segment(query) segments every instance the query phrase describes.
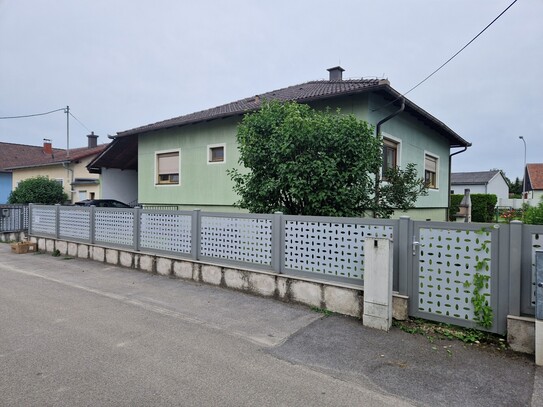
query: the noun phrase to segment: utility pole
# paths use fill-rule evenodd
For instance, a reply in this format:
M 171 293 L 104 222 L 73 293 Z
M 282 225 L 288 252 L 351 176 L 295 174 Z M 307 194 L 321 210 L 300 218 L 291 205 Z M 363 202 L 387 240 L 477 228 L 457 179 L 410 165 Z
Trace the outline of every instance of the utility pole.
M 65 112 L 67 115 L 67 145 L 66 152 L 67 150 L 66 157 L 68 158 L 70 153 L 69 144 L 69 121 L 70 109 L 68 105 L 65 110 Z
M 524 160 L 523 179 L 523 189 L 522 194 L 523 204 L 525 203 L 526 183 L 526 142 L 523 136 L 519 136 L 519 140 L 520 139 L 523 141 L 524 145 Z

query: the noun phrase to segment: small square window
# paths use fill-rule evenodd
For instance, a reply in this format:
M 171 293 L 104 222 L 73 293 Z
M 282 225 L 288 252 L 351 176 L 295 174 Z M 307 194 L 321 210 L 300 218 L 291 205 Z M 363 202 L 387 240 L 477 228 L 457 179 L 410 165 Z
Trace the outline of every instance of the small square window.
M 222 145 L 209 145 L 208 148 L 208 154 L 207 159 L 208 163 L 221 163 L 225 162 L 225 146 L 221 144 Z

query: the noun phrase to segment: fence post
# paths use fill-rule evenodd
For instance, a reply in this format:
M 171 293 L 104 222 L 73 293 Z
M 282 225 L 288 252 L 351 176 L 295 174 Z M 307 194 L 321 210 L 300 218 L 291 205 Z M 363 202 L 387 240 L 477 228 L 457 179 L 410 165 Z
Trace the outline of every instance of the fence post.
M 398 271 L 397 275 L 398 281 L 398 293 L 404 295 L 409 295 L 409 282 L 411 281 L 409 273 L 412 261 L 411 248 L 411 242 L 409 230 L 411 221 L 409 216 L 400 216 L 398 235 L 394 237 L 394 244 L 398 246 Z
M 56 225 L 55 236 L 57 240 L 59 239 L 60 235 L 60 204 L 56 204 L 55 206 L 56 220 Z
M 535 324 L 535 361 L 537 366 L 543 366 L 543 251 L 536 251 L 536 308 L 535 317 L 536 315 Z
M 132 209 L 134 214 L 133 219 L 134 224 L 133 225 L 133 236 L 134 242 L 133 240 L 134 250 L 136 251 L 140 251 L 140 229 L 141 213 L 141 209 L 138 207 Z
M 32 216 L 33 204 L 31 203 L 29 204 L 28 217 L 28 236 L 32 235 Z
M 24 214 L 25 206 L 21 206 L 19 209 L 19 229 L 22 233 L 24 230 Z
M 271 265 L 274 272 L 278 273 L 282 273 L 282 258 L 281 254 L 284 249 L 284 245 L 283 242 L 284 238 L 283 229 L 283 212 L 276 212 L 273 214 L 272 227 L 271 250 Z
M 516 220 L 510 221 L 509 230 L 509 262 L 508 267 L 509 277 L 508 281 L 509 293 L 509 298 L 508 311 L 509 315 L 520 316 L 521 306 L 521 277 L 522 273 L 521 268 L 522 244 L 522 236 L 523 222 Z
M 192 214 L 191 229 L 191 255 L 193 260 L 199 260 L 200 247 L 201 235 L 201 213 L 200 209 L 195 209 Z
M 90 219 L 89 226 L 90 224 L 89 239 L 89 243 L 93 245 L 95 244 L 95 206 L 91 205 L 89 209 L 90 213 L 89 215 Z

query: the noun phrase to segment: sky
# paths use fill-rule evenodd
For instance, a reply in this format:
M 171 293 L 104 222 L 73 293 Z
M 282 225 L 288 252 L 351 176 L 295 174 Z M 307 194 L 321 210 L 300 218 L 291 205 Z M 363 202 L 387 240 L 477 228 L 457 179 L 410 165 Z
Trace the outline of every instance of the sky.
M 232 101 L 288 86 L 329 77 L 326 68 L 341 65 L 345 70 L 343 78 L 387 78 L 395 90 L 404 93 L 428 75 L 460 49 L 506 8 L 514 0 L 327 0 L 231 0 L 227 1 L 135 0 L 0 0 L 0 117 L 35 114 L 70 107 L 69 134 L 70 148 L 86 146 L 88 133 L 93 130 L 102 143 L 117 132 L 224 104 Z M 474 42 L 434 76 L 406 96 L 474 145 L 465 152 L 454 157 L 452 171 L 457 172 L 502 169 L 509 178 L 522 177 L 524 162 L 524 145 L 519 136 L 525 137 L 527 162 L 543 162 L 543 0 L 519 0 Z M 41 146 L 43 138 L 51 139 L 54 147 L 67 148 L 67 114 L 59 111 L 52 114 L 20 119 L 0 119 L 0 141 Z

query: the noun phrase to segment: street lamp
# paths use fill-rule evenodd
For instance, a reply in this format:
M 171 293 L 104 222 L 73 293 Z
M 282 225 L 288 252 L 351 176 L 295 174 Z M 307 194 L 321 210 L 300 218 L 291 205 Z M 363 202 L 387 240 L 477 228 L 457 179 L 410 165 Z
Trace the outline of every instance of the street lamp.
M 522 190 L 523 203 L 525 202 L 525 198 L 526 176 L 526 142 L 523 136 L 519 136 L 519 140 L 520 138 L 523 142 L 524 144 L 524 160 L 523 179 L 523 192 Z

